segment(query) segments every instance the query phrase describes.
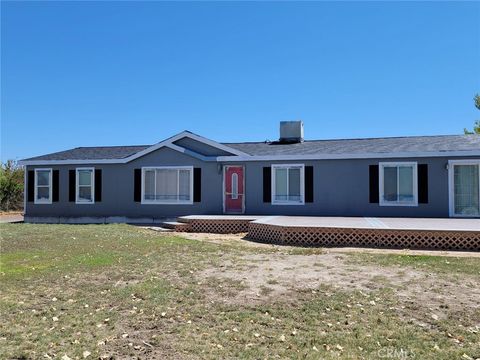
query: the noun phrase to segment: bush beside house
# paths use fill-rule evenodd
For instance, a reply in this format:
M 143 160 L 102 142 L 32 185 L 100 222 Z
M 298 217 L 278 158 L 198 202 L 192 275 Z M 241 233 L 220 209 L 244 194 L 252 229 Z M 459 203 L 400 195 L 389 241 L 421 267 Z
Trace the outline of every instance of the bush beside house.
M 18 166 L 16 162 L 12 160 L 8 160 L 6 163 L 2 163 L 0 169 L 0 209 L 3 211 L 23 210 L 24 174 L 24 170 L 22 167 Z

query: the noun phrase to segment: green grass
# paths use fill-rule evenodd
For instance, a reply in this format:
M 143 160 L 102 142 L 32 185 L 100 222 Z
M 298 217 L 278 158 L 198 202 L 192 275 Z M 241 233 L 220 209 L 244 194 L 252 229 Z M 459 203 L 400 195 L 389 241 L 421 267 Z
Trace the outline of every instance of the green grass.
M 323 286 L 313 291 L 294 288 L 288 293 L 273 297 L 272 287 L 262 286 L 260 295 L 253 300 L 237 299 L 237 295 L 247 287 L 241 280 L 228 280 L 215 277 L 215 271 L 221 274 L 224 261 L 230 261 L 232 266 L 244 267 L 253 265 L 248 256 L 254 254 L 277 254 L 279 250 L 196 241 L 125 225 L 87 225 L 83 226 L 7 224 L 0 226 L 1 245 L 0 266 L 0 358 L 61 358 L 64 354 L 72 358 L 83 358 L 83 351 L 91 352 L 90 359 L 105 356 L 116 358 L 241 358 L 338 359 L 368 359 L 385 358 L 385 354 L 408 354 L 402 359 L 459 359 L 465 354 L 473 358 L 480 357 L 479 333 L 474 331 L 480 320 L 479 310 L 465 308 L 459 313 L 447 313 L 445 318 L 433 320 L 422 304 L 413 302 L 405 307 L 387 283 L 382 289 L 367 293 Z M 478 259 L 371 255 L 352 255 L 347 268 L 355 268 L 355 264 L 372 264 L 425 270 L 443 275 L 448 272 L 477 276 L 479 268 Z M 322 254 L 321 249 L 288 249 L 280 256 Z M 311 266 L 321 271 L 329 270 L 315 259 Z M 273 276 L 267 284 L 278 286 L 279 281 Z M 198 276 L 203 271 L 214 271 L 208 277 Z
M 367 263 L 383 266 L 394 266 L 409 267 L 416 269 L 437 272 L 435 273 L 454 274 L 459 275 L 463 274 L 480 276 L 480 258 L 470 257 L 452 257 L 425 255 L 399 255 L 387 254 L 389 255 L 377 254 L 373 255 L 364 253 L 359 253 L 351 256 L 350 258 L 352 262 L 357 264 L 360 263 L 364 264 Z

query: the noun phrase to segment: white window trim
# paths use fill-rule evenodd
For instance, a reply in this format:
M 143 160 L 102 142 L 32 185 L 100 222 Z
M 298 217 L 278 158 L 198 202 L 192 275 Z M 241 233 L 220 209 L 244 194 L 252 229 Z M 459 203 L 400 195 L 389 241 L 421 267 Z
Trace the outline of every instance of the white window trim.
M 478 218 L 478 215 L 455 214 L 454 197 L 454 165 L 477 165 L 480 167 L 480 159 L 470 159 L 466 160 L 448 160 L 448 175 L 449 197 L 449 217 L 460 217 L 465 218 L 469 217 L 474 218 Z M 480 176 L 480 169 L 479 170 L 479 178 Z M 479 182 L 479 189 L 480 187 L 480 180 Z M 480 188 L 479 191 L 480 194 Z
M 193 205 L 193 177 L 194 176 L 193 171 L 193 166 L 149 166 L 147 167 L 142 167 L 141 186 L 141 204 L 146 205 Z M 150 170 L 157 170 L 159 169 L 187 170 L 191 171 L 190 172 L 190 200 L 173 201 L 155 200 L 145 200 L 144 197 L 145 184 L 144 180 L 145 176 L 145 171 Z M 178 191 L 179 182 L 177 180 L 177 193 Z M 156 180 L 155 185 L 156 187 Z
M 80 168 L 76 168 L 76 204 L 94 204 L 95 202 L 95 168 L 91 167 L 82 167 Z M 92 200 L 90 201 L 79 200 L 79 171 L 83 171 L 81 170 L 86 170 L 91 171 L 91 190 Z
M 271 205 L 305 205 L 304 182 L 304 172 L 305 164 L 271 164 Z M 300 168 L 300 189 L 301 201 L 279 200 L 275 200 L 276 178 L 276 169 L 287 168 L 293 168 L 291 167 Z M 288 188 L 288 175 L 287 177 L 287 190 Z
M 53 188 L 52 180 L 52 176 L 53 172 L 52 168 L 37 168 L 36 170 L 35 168 L 34 185 L 34 204 L 52 204 L 52 186 Z M 38 191 L 38 184 L 37 186 L 38 181 L 37 172 L 40 171 L 49 171 L 49 199 L 47 200 L 38 200 L 37 195 Z M 44 186 L 46 185 L 42 185 L 42 187 Z
M 395 206 L 418 207 L 418 187 L 417 162 L 379 162 L 379 206 Z M 394 167 L 396 166 L 413 166 L 413 190 L 414 200 L 413 202 L 397 201 L 384 201 L 384 167 Z M 398 176 L 398 172 L 397 175 L 397 194 L 399 185 Z

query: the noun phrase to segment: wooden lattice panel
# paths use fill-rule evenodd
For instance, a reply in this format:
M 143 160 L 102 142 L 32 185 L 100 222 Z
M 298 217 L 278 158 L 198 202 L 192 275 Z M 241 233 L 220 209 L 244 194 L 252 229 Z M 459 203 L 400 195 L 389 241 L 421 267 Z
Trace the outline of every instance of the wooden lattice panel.
M 323 246 L 327 247 L 334 246 L 375 247 L 450 250 L 459 250 L 480 251 L 480 231 L 455 231 L 409 230 L 346 228 L 308 227 L 289 227 L 257 223 L 250 223 L 248 236 L 253 240 L 269 243 L 306 246 Z
M 181 223 L 183 224 L 177 224 L 173 226 L 173 230 L 177 232 L 189 232 L 191 231 L 191 227 L 190 224 L 186 223 Z
M 248 231 L 248 225 L 251 220 L 235 220 L 231 219 L 227 220 L 215 219 L 195 219 L 187 222 L 190 226 L 190 231 L 195 232 L 208 233 L 227 234 L 240 233 L 244 233 Z

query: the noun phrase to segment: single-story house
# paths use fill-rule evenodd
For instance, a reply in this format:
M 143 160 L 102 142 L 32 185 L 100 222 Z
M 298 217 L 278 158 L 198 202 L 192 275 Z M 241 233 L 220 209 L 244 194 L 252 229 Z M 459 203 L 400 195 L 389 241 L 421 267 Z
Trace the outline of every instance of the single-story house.
M 182 215 L 221 214 L 345 216 L 386 217 L 480 217 L 480 135 L 423 136 L 330 140 L 304 140 L 303 122 L 281 122 L 279 141 L 220 143 L 186 131 L 153 145 L 133 146 L 81 147 L 22 160 L 20 164 L 25 165 L 25 220 L 32 222 L 112 222 L 118 221 L 141 222 Z

